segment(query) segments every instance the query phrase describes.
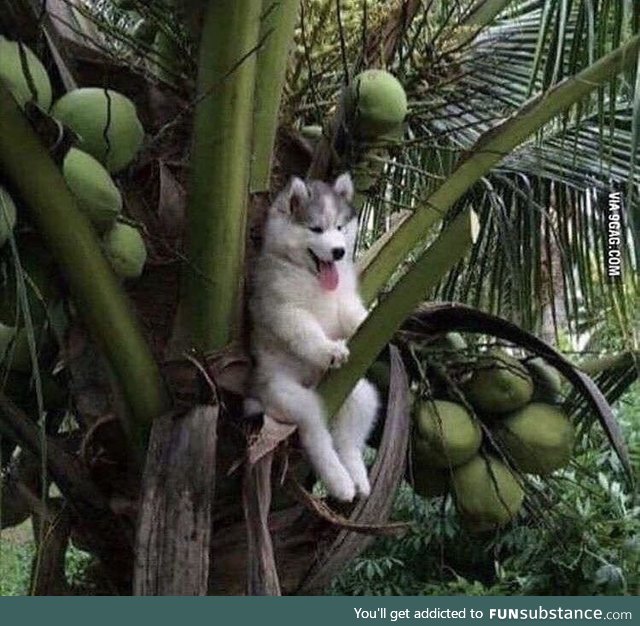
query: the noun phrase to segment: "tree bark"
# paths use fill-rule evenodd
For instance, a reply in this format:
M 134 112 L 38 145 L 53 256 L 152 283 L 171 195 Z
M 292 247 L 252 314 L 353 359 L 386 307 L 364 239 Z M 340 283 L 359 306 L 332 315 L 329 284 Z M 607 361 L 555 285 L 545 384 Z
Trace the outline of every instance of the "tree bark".
M 271 501 L 271 471 L 274 452 L 270 452 L 253 464 L 247 462 L 243 487 L 243 501 L 247 526 L 248 548 L 248 572 L 247 595 L 281 595 L 281 592 L 272 541 L 268 526 L 268 518 Z
M 208 583 L 212 506 L 215 482 L 216 436 L 218 405 L 197 406 L 184 415 L 166 414 L 154 422 L 144 474 L 135 555 L 134 595 L 206 595 Z

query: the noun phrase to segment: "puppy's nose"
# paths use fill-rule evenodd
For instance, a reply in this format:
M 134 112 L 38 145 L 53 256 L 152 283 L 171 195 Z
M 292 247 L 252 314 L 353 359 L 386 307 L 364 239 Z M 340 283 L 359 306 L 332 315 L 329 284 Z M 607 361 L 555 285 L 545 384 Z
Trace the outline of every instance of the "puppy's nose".
M 334 260 L 339 260 L 343 258 L 345 254 L 345 249 L 341 247 L 339 248 L 333 248 L 332 251 L 332 255 Z

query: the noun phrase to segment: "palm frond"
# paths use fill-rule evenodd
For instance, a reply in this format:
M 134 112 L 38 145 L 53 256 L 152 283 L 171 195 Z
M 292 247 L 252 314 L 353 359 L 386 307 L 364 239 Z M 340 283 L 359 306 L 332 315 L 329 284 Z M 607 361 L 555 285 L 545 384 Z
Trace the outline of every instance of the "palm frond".
M 632 219 L 637 211 L 637 142 L 633 88 L 628 76 L 621 76 L 604 92 L 584 99 L 561 119 L 552 121 L 535 138 L 510 155 L 474 189 L 457 203 L 456 212 L 474 206 L 484 226 L 469 263 L 457 267 L 441 284 L 433 297 L 460 300 L 509 317 L 532 330 L 538 330 L 549 315 L 559 327 L 579 318 L 579 309 L 595 310 L 604 301 L 632 302 L 639 295 L 635 279 L 620 284 L 605 281 L 604 266 L 607 232 L 603 210 L 608 190 L 622 190 L 629 204 L 626 214 L 629 228 L 623 251 L 627 273 L 632 277 L 637 272 L 637 233 Z M 363 243 L 376 239 L 371 231 L 385 228 L 396 210 L 417 207 L 418 198 L 428 196 L 452 170 L 457 160 L 483 133 L 524 105 L 531 91 L 539 92 L 582 69 L 635 29 L 623 2 L 560 2 L 549 0 L 523 3 L 494 23 L 469 45 L 446 58 L 445 70 L 438 75 L 436 63 L 424 67 L 429 60 L 443 56 L 429 51 L 428 42 L 414 46 L 411 70 L 405 68 L 406 84 L 411 90 L 411 110 L 408 122 L 408 138 L 385 169 L 381 183 L 367 204 Z

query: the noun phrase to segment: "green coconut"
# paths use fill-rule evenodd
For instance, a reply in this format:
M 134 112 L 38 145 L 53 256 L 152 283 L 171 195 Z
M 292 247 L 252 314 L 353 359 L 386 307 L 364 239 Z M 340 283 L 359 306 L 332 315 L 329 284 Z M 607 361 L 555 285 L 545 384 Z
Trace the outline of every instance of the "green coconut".
M 480 428 L 464 407 L 452 402 L 441 400 L 420 402 L 415 413 L 414 448 L 417 456 L 422 463 L 439 468 L 455 467 L 466 462 L 476 454 L 480 446 L 482 437 Z
M 113 224 L 122 209 L 122 197 L 119 190 L 113 181 L 108 171 L 95 159 L 90 155 L 75 148 L 71 148 L 64 159 L 63 166 L 63 174 L 68 186 L 79 202 L 79 206 L 97 229 L 104 230 Z
M 467 353 L 468 349 L 467 341 L 457 332 L 449 332 L 445 334 L 430 338 L 423 343 L 415 344 L 414 348 L 417 356 L 429 362 L 439 362 L 444 358 L 448 363 L 459 362 L 468 362 L 470 358 Z
M 526 365 L 532 377 L 534 385 L 533 401 L 556 403 L 562 398 L 562 380 L 558 371 L 553 367 L 549 365 L 541 357 L 537 357 L 528 361 Z
M 42 109 L 46 110 L 50 108 L 52 100 L 52 89 L 49 77 L 44 66 L 38 58 L 28 47 L 23 44 L 22 49 L 26 63 L 26 69 L 23 65 L 23 58 L 20 51 L 20 43 L 11 41 L 0 35 L 0 81 L 4 83 L 20 106 L 34 98 L 29 82 L 30 77 L 35 91 L 35 100 Z
M 526 473 L 547 475 L 569 463 L 573 448 L 575 432 L 572 424 L 564 412 L 552 405 L 541 403 L 531 403 L 509 416 L 501 422 L 495 434 L 517 468 Z
M 15 205 L 11 197 L 4 188 L 0 187 L 0 246 L 1 248 L 8 239 L 10 234 L 15 226 L 17 213 Z
M 146 248 L 140 232 L 134 227 L 118 222 L 107 233 L 104 238 L 104 245 L 105 253 L 110 262 L 115 273 L 120 277 L 129 279 L 139 277 L 142 273 L 147 256 Z
M 407 113 L 407 98 L 402 84 L 389 72 L 379 69 L 369 69 L 359 74 L 352 83 L 347 93 L 347 108 L 353 115 L 358 134 L 366 139 L 378 139 L 388 134 L 396 132 L 401 126 Z
M 467 463 L 455 469 L 451 479 L 457 510 L 465 526 L 475 532 L 484 532 L 497 529 L 512 520 L 521 508 L 524 497 L 524 491 L 509 468 L 495 457 L 476 455 Z
M 518 409 L 526 404 L 532 399 L 534 388 L 532 379 L 526 367 L 517 360 L 501 351 L 495 351 L 489 356 L 481 358 L 478 362 L 471 378 L 464 386 L 465 394 L 470 402 L 479 412 L 487 414 L 504 414 Z
M 67 93 L 53 105 L 52 114 L 79 135 L 80 139 L 79 147 L 102 163 L 112 173 L 117 172 L 128 166 L 142 145 L 144 131 L 136 111 L 135 105 L 125 96 L 115 91 L 98 88 L 80 88 Z

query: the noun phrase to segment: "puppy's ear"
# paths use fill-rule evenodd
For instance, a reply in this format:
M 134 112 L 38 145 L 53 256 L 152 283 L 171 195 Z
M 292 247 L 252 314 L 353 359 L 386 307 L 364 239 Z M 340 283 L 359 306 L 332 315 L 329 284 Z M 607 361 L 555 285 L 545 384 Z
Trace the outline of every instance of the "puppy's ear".
M 297 177 L 292 177 L 287 186 L 279 195 L 274 204 L 277 211 L 285 215 L 296 219 L 300 217 L 304 207 L 309 197 L 309 191 L 304 181 Z
M 304 181 L 297 177 L 292 177 L 289 185 L 290 189 L 289 196 L 289 212 L 294 219 L 299 219 L 303 216 L 304 208 L 309 198 L 309 191 Z
M 347 171 L 336 178 L 333 187 L 336 194 L 344 199 L 348 204 L 353 200 L 354 192 L 354 186 L 350 175 Z

